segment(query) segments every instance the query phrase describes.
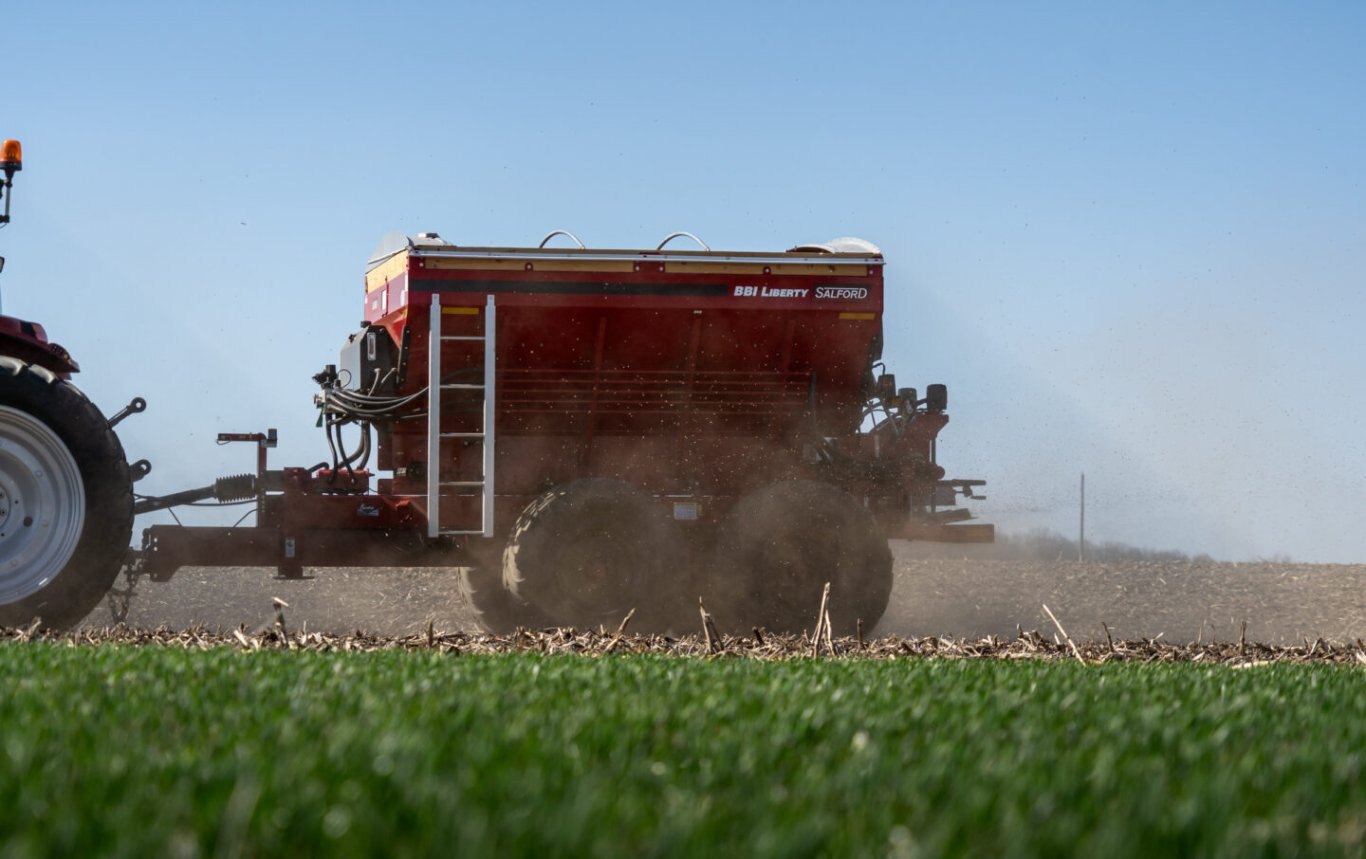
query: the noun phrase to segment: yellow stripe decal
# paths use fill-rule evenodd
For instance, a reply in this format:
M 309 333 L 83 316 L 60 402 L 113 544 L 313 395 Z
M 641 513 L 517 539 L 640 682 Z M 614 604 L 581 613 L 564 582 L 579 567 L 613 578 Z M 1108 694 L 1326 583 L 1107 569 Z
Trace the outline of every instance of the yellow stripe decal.
M 367 293 L 385 286 L 388 281 L 407 271 L 408 257 L 407 253 L 401 253 L 371 271 L 366 276 L 366 285 Z
M 481 309 L 477 307 L 442 307 L 442 315 L 478 315 Z
M 876 314 L 869 312 L 841 312 L 838 319 L 845 320 L 872 320 L 876 318 Z
M 425 259 L 425 270 L 522 271 L 582 271 L 631 272 L 636 270 L 634 261 L 608 261 L 540 259 L 533 260 L 493 258 L 455 259 L 431 257 Z
M 848 265 L 836 266 L 825 264 L 763 264 L 757 263 L 670 261 L 665 264 L 665 270 L 670 273 L 757 275 L 765 274 L 795 276 L 850 277 L 866 277 L 868 273 L 867 268 Z

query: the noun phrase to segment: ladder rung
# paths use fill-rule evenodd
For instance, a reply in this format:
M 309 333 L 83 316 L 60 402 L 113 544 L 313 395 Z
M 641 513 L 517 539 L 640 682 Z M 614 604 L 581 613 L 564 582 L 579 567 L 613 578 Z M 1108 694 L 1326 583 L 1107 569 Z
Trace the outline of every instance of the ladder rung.
M 456 535 L 479 536 L 483 536 L 484 532 L 481 530 L 446 530 L 444 529 L 438 532 L 442 535 Z
M 463 432 L 447 432 L 439 434 L 441 438 L 481 439 L 485 437 L 485 433 Z
M 481 335 L 444 335 L 440 337 L 442 341 L 482 341 L 486 338 Z
M 445 487 L 460 487 L 481 488 L 485 486 L 485 481 L 443 481 L 438 485 Z
M 439 386 L 444 390 L 483 390 L 485 386 L 481 384 L 461 383 L 450 383 Z

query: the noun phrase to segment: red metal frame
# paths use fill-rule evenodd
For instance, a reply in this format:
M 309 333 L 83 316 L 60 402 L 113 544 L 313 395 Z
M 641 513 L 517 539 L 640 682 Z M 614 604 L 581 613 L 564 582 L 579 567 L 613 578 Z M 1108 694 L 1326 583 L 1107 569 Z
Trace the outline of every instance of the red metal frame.
M 167 580 L 182 566 L 197 565 L 276 566 L 283 577 L 301 577 L 304 566 L 391 566 L 405 546 L 417 546 L 416 536 L 426 519 L 410 500 L 370 492 L 370 472 L 334 472 L 324 469 L 311 473 L 303 468 L 286 468 L 281 474 L 281 492 L 265 496 L 259 520 L 254 526 L 230 528 L 170 526 L 152 526 L 145 531 L 143 547 L 149 573 L 154 580 Z

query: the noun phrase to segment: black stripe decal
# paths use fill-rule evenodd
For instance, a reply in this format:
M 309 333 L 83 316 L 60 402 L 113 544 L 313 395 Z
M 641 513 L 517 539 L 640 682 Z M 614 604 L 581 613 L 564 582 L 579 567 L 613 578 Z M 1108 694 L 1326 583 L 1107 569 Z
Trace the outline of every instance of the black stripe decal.
M 533 281 L 414 279 L 410 285 L 410 290 L 440 293 L 504 293 L 572 295 L 576 294 L 607 295 L 711 296 L 715 297 L 731 295 L 731 287 L 726 284 L 679 284 L 566 281 Z

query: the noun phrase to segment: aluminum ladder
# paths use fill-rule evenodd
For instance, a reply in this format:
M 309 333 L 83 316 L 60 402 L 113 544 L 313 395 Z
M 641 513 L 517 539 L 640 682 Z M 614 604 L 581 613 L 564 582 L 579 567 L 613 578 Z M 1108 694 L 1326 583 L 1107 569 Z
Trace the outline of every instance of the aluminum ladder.
M 431 299 L 428 368 L 427 471 L 427 536 L 432 539 L 445 535 L 493 536 L 495 437 L 496 309 L 494 295 L 488 295 L 484 313 L 484 333 L 480 335 L 446 335 L 441 332 L 444 312 L 439 294 L 433 293 Z M 483 383 L 442 383 L 441 346 L 449 341 L 482 341 L 484 345 Z M 442 394 L 448 390 L 477 390 L 483 393 L 483 417 L 481 432 L 441 432 Z M 482 500 L 481 528 L 477 530 L 442 529 L 440 525 L 440 503 L 442 490 L 447 488 L 470 490 L 479 489 Z M 456 439 L 481 443 L 483 450 L 482 478 L 475 481 L 441 481 L 441 452 L 444 441 Z

